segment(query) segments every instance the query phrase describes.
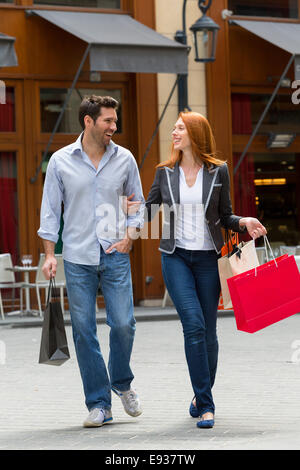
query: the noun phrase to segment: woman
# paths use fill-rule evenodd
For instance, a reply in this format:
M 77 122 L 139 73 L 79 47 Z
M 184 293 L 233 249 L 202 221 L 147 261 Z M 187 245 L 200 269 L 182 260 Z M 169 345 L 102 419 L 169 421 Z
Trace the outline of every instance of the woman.
M 154 180 L 146 204 L 148 220 L 152 219 L 161 203 L 165 208 L 165 217 L 160 247 L 163 277 L 168 291 L 179 315 L 183 328 L 185 351 L 194 397 L 190 406 L 190 415 L 201 418 L 196 424 L 200 428 L 213 427 L 215 408 L 211 390 L 214 384 L 218 357 L 218 343 L 216 329 L 216 322 L 220 291 L 220 286 L 217 261 L 224 243 L 220 226 L 238 232 L 243 232 L 246 228 L 253 239 L 266 234 L 266 229 L 256 218 L 233 216 L 230 195 L 230 186 L 227 165 L 216 157 L 215 143 L 211 128 L 206 118 L 195 112 L 180 113 L 172 133 L 173 142 L 171 158 L 158 166 Z

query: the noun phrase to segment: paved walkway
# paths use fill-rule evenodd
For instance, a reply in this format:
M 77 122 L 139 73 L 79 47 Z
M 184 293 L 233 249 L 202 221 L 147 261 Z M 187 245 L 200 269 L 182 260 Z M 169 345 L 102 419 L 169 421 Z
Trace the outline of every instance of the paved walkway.
M 139 418 L 131 418 L 125 414 L 118 397 L 113 396 L 113 422 L 101 428 L 86 429 L 81 426 L 87 414 L 84 404 L 81 382 L 75 357 L 70 325 L 66 325 L 71 357 L 62 367 L 39 365 L 38 361 L 41 327 L 27 321 L 27 328 L 18 324 L 0 324 L 0 449 L 12 450 L 61 449 L 87 450 L 102 449 L 109 451 L 126 450 L 134 454 L 134 450 L 203 450 L 242 449 L 246 450 L 265 449 L 300 449 L 300 315 L 296 315 L 253 335 L 236 331 L 234 316 L 227 314 L 220 316 L 218 326 L 220 349 L 219 367 L 214 392 L 216 407 L 216 423 L 214 429 L 200 430 L 196 428 L 196 420 L 188 416 L 188 409 L 192 393 L 184 356 L 181 326 L 175 318 L 173 308 L 164 311 L 165 316 L 160 320 L 159 309 L 153 309 L 152 321 L 142 321 L 142 311 L 148 309 L 140 309 L 137 313 L 137 329 L 132 361 L 132 365 L 135 376 L 134 385 L 142 400 L 144 412 Z M 107 361 L 109 327 L 99 320 L 98 330 L 104 356 Z

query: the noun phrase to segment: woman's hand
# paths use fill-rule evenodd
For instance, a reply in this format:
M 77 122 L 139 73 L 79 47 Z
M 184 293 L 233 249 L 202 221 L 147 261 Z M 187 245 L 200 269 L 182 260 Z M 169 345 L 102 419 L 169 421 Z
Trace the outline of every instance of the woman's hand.
M 258 238 L 267 234 L 267 232 L 266 228 L 262 225 L 258 219 L 251 217 L 246 217 L 241 219 L 240 219 L 239 223 L 240 227 L 246 227 L 247 230 L 250 236 L 254 239 Z

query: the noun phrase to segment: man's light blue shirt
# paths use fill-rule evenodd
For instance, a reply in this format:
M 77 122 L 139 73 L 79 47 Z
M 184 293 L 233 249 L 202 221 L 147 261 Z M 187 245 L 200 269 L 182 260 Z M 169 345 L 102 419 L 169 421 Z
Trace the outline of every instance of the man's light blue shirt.
M 81 141 L 82 133 L 75 142 L 59 150 L 53 154 L 48 164 L 44 186 L 41 210 L 41 220 L 38 235 L 43 239 L 57 242 L 60 226 L 62 202 L 64 226 L 62 235 L 63 245 L 63 258 L 68 261 L 79 264 L 98 265 L 100 258 L 100 244 L 105 251 L 114 243 L 124 238 L 126 226 L 142 228 L 144 221 L 144 200 L 139 172 L 135 159 L 130 151 L 112 142 L 108 145 L 97 170 L 83 149 Z M 122 209 L 122 200 L 134 192 L 134 199 L 142 202 L 139 211 L 133 215 L 126 215 Z

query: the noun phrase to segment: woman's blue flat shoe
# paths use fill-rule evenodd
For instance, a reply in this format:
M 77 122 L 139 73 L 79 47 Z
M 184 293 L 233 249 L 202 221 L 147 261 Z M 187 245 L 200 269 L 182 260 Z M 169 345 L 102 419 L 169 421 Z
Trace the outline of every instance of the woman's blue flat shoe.
M 200 428 L 212 428 L 214 425 L 214 419 L 211 419 L 207 420 L 201 420 L 197 422 L 197 427 Z
M 198 410 L 194 404 L 193 405 L 194 397 L 190 405 L 189 411 L 190 415 L 194 418 L 198 418 L 200 415 Z

